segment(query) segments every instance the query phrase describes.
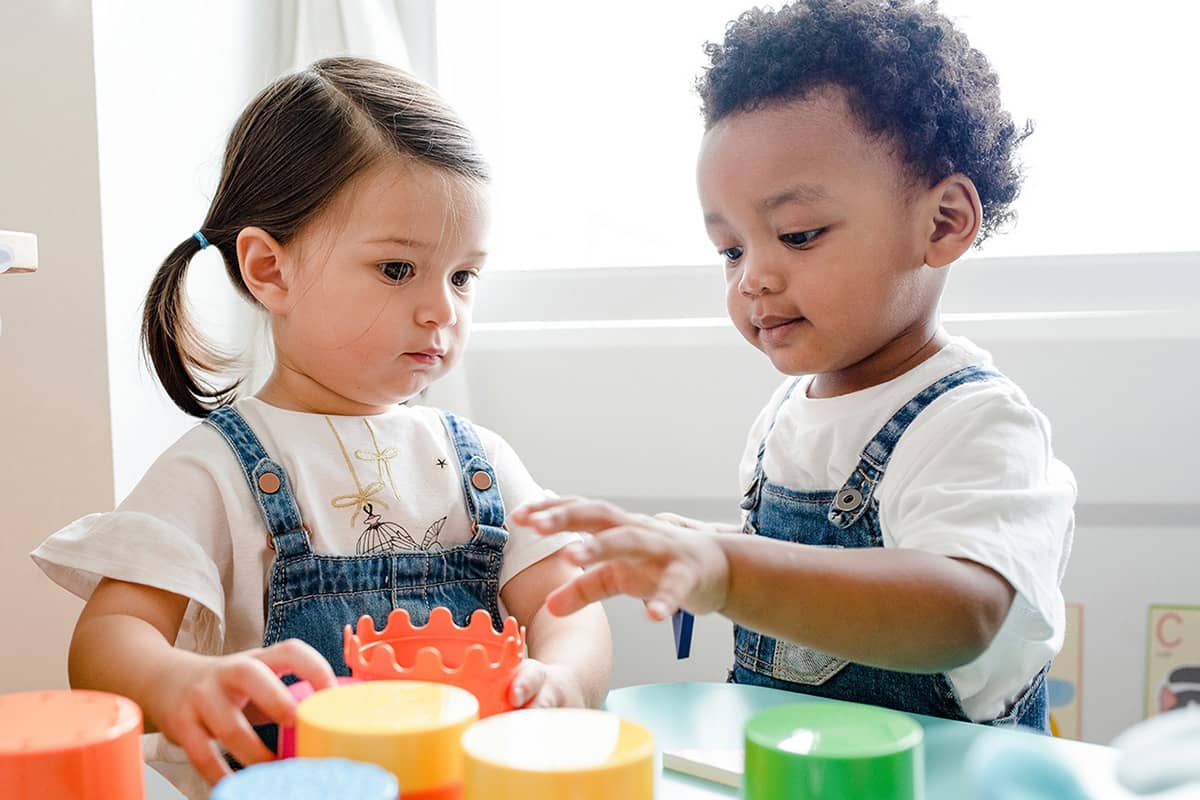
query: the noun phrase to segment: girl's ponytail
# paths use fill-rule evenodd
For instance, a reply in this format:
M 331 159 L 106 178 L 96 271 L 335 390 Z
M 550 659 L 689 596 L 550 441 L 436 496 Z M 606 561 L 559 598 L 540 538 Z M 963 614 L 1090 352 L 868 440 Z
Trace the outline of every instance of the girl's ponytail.
M 202 248 L 199 238 L 193 236 L 178 245 L 163 262 L 153 279 L 145 301 L 142 325 L 142 345 L 164 389 L 179 408 L 192 416 L 204 417 L 212 410 L 230 401 L 241 381 L 237 380 L 225 387 L 216 387 L 209 376 L 219 375 L 237 361 L 220 352 L 206 341 L 189 318 L 185 294 L 186 274 L 191 260 Z

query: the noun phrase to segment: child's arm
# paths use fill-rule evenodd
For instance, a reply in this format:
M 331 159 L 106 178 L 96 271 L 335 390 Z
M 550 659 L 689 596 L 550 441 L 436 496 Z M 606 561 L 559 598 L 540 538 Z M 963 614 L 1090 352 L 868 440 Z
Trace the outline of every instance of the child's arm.
M 510 701 L 516 706 L 577 706 L 598 707 L 606 696 L 611 670 L 611 637 L 605 613 L 600 606 L 591 606 L 570 617 L 552 614 L 546 607 L 547 596 L 555 589 L 579 576 L 582 571 L 555 553 L 523 570 L 505 584 L 501 594 L 506 607 L 525 627 L 529 654 L 510 689 Z
M 143 585 L 104 578 L 89 599 L 78 620 L 70 646 L 68 667 L 71 687 L 110 691 L 130 697 L 143 708 L 147 732 L 161 730 L 171 741 L 181 746 L 202 776 L 212 784 L 231 771 L 212 744 L 215 739 L 244 765 L 273 759 L 274 755 L 261 743 L 246 717 L 246 708 L 252 704 L 274 722 L 290 724 L 297 704 L 278 677 L 290 672 L 322 689 L 335 685 L 335 676 L 326 661 L 311 646 L 293 639 L 269 647 L 223 656 L 203 656 L 173 647 L 189 600 L 182 596 Z
M 593 540 L 567 547 L 565 554 L 576 563 L 595 567 L 556 590 L 546 603 L 555 614 L 568 614 L 600 599 L 622 593 L 644 598 L 651 618 L 666 619 L 680 606 L 695 613 L 719 612 L 758 631 L 804 644 L 842 658 L 885 668 L 913 672 L 942 672 L 972 661 L 985 650 L 1003 622 L 1015 595 L 1012 586 L 996 572 L 975 562 L 908 549 L 831 549 L 788 543 L 765 538 L 683 529 L 652 518 L 628 513 L 607 503 L 585 500 L 549 500 L 514 511 L 513 520 L 547 534 L 564 529 L 595 532 Z

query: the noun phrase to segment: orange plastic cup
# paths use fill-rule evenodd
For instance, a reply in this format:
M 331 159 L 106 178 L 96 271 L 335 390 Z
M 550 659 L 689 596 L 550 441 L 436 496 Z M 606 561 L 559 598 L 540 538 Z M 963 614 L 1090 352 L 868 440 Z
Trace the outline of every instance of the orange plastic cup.
M 426 625 L 414 626 L 406 610 L 399 608 L 390 613 L 383 631 L 376 631 L 372 617 L 365 615 L 359 619 L 355 631 L 347 624 L 344 629 L 344 658 L 353 676 L 366 680 L 409 680 L 441 683 L 466 689 L 477 698 L 480 718 L 513 710 L 509 697 L 509 688 L 524 658 L 524 631 L 513 616 L 506 617 L 501 631 L 494 630 L 490 616 L 486 610 L 474 610 L 465 628 L 456 625 L 448 608 L 439 606 L 432 609 Z
M 139 739 L 143 729 L 141 709 L 128 698 L 106 692 L 54 690 L 0 695 L 0 798 L 7 800 L 141 800 L 144 796 L 143 763 Z

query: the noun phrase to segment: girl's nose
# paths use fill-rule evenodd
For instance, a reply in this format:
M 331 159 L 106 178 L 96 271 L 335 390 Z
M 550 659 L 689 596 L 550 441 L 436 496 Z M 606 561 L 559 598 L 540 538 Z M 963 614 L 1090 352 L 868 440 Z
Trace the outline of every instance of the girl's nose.
M 417 322 L 422 325 L 433 326 L 441 328 L 453 326 L 457 321 L 457 314 L 452 290 L 448 287 L 434 287 L 423 294 L 416 309 Z

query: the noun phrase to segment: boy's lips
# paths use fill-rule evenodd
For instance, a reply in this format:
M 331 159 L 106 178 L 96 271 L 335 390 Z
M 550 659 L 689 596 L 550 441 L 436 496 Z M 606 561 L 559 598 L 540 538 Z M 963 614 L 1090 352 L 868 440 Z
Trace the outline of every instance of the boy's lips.
M 773 315 L 757 317 L 752 316 L 750 321 L 753 326 L 761 330 L 768 330 L 792 323 L 803 321 L 805 318 L 802 316 L 795 316 L 789 317 Z
M 761 317 L 751 317 L 751 323 L 758 331 L 758 338 L 765 345 L 772 346 L 781 344 L 803 323 L 807 321 L 803 316 L 789 317 L 770 315 Z

